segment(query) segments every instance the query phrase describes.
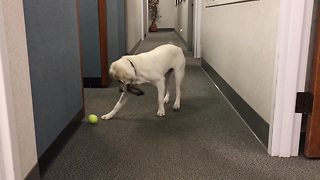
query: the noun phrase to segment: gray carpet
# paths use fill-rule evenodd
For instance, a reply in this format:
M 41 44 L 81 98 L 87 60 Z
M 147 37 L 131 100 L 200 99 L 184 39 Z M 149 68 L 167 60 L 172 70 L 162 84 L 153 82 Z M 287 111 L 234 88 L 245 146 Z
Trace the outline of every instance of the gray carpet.
M 173 112 L 174 89 L 172 89 L 171 102 L 166 105 L 166 116 L 161 118 L 156 117 L 157 105 L 156 88 L 149 85 L 141 86 L 146 94 L 140 97 L 132 96 L 126 105 L 113 120 L 101 121 L 96 125 L 89 125 L 84 121 L 78 130 L 55 160 L 43 177 L 44 180 L 111 180 L 115 179 L 124 180 L 134 179 L 139 180 L 166 180 L 241 179 L 320 179 L 320 160 L 309 160 L 302 157 L 284 158 L 270 157 L 265 150 L 248 129 L 241 119 L 208 78 L 201 68 L 199 60 L 190 57 L 190 53 L 186 53 L 187 57 L 186 77 L 183 84 L 181 106 L 180 112 Z M 120 94 L 117 88 L 110 88 L 106 89 L 85 89 L 86 114 L 95 113 L 99 116 L 111 110 L 117 101 Z M 151 34 L 136 51 L 142 52 L 163 43 L 174 40 L 176 44 L 182 44 L 173 32 Z

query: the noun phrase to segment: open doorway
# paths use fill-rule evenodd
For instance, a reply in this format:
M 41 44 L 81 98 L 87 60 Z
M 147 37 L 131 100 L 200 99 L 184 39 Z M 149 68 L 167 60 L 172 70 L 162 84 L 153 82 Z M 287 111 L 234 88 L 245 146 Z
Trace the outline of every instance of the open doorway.
M 193 15 L 193 11 L 194 4 L 193 0 L 183 0 L 179 1 L 179 0 L 175 1 L 169 0 L 148 0 L 149 9 L 148 13 L 143 16 L 148 17 L 149 32 L 154 32 L 171 31 L 177 34 L 184 44 L 189 51 L 193 51 L 193 32 L 194 26 Z M 153 23 L 157 25 L 155 30 L 152 26 Z M 156 8 L 151 7 L 155 4 Z

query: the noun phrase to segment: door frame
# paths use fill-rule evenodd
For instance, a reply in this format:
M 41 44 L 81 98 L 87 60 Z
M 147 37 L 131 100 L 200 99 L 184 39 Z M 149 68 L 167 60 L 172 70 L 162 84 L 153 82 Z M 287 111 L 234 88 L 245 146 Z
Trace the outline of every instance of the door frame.
M 144 0 L 140 0 L 142 12 L 141 10 L 141 20 L 142 18 L 141 25 L 141 39 L 143 42 L 144 38 L 144 33 L 145 35 L 144 29 L 145 31 L 144 22 L 144 16 L 145 12 L 144 5 Z
M 18 142 L 15 123 L 15 117 L 11 81 L 9 69 L 10 69 L 9 62 L 7 47 L 6 34 L 6 26 L 4 18 L 4 11 L 5 7 L 2 7 L 5 5 L 2 0 L 0 0 L 0 120 L 0 179 L 22 179 L 20 163 Z
M 145 38 L 149 32 L 148 30 L 149 24 L 149 11 L 148 6 L 149 8 L 149 4 L 148 0 L 140 0 L 141 6 L 141 41 L 145 40 Z M 147 27 L 144 26 L 146 25 Z M 146 20 L 145 18 L 146 16 Z
M 299 147 L 301 123 L 301 114 L 295 113 L 296 93 L 305 90 L 305 85 L 307 65 L 308 59 L 309 41 L 311 29 L 313 6 L 313 0 L 298 1 L 282 0 L 280 2 L 278 32 L 276 52 L 275 74 L 274 83 L 275 88 L 274 93 L 273 115 L 273 119 L 270 123 L 268 151 L 270 155 L 275 156 L 284 157 L 297 156 Z
M 193 40 L 194 58 L 201 58 L 201 37 L 202 15 L 202 0 L 195 0 L 193 1 L 194 5 L 193 17 L 194 19 L 194 28 L 193 35 L 194 39 Z

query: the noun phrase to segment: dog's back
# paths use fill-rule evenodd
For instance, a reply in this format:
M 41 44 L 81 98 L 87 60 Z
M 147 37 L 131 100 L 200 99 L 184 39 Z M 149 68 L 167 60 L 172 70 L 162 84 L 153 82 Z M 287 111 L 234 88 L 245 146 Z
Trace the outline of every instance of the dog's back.
M 160 70 L 164 70 L 164 73 L 168 71 L 170 69 L 177 69 L 184 68 L 185 64 L 185 58 L 183 52 L 181 48 L 171 44 L 167 44 L 158 47 L 148 52 L 137 55 L 137 57 L 141 58 L 144 64 L 150 64 L 145 66 L 148 67 L 153 66 L 158 66 Z

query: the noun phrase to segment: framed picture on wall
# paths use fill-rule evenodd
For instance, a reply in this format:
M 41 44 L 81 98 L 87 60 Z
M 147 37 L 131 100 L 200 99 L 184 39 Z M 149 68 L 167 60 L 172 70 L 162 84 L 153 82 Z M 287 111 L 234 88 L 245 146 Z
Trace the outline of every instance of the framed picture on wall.
M 260 1 L 258 0 L 206 0 L 206 7 L 211 7 L 218 6 L 227 5 L 239 3 L 242 3 L 254 1 Z

